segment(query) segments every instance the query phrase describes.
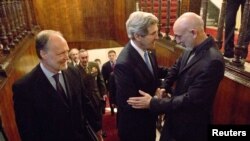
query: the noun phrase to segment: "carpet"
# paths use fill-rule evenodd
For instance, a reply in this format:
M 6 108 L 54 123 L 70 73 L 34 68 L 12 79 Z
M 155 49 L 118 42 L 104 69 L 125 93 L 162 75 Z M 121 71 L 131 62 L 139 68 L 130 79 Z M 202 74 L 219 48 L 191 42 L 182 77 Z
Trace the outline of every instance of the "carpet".
M 104 138 L 104 141 L 119 141 L 119 139 L 116 126 L 116 113 L 115 115 L 111 115 L 110 108 L 106 108 L 105 113 L 103 117 L 103 131 L 105 131 L 107 135 L 108 136 Z

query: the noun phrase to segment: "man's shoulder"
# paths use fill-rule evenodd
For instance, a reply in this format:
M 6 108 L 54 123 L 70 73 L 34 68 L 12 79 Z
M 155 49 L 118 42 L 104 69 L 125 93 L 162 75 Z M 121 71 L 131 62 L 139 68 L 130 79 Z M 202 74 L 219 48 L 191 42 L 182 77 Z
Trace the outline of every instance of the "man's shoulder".
M 104 68 L 108 66 L 109 64 L 110 66 L 110 62 L 109 61 L 105 62 L 102 66 L 102 68 Z

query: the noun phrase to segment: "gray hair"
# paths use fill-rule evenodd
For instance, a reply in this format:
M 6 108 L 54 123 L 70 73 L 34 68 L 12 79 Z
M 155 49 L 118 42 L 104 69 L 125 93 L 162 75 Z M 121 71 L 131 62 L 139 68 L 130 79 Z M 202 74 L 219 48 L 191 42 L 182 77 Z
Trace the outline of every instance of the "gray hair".
M 146 36 L 148 33 L 148 27 L 155 24 L 158 24 L 159 20 L 158 19 L 155 15 L 152 14 L 147 12 L 138 11 L 131 13 L 126 23 L 126 27 L 128 36 L 130 39 L 134 39 L 134 34 L 137 34 L 142 36 Z
M 37 56 L 41 59 L 42 59 L 41 54 L 40 56 L 40 51 L 43 50 L 47 50 L 47 45 L 49 40 L 52 34 L 53 35 L 57 35 L 63 37 L 62 33 L 58 31 L 50 30 L 44 30 L 40 32 L 36 35 L 35 40 L 35 44 Z

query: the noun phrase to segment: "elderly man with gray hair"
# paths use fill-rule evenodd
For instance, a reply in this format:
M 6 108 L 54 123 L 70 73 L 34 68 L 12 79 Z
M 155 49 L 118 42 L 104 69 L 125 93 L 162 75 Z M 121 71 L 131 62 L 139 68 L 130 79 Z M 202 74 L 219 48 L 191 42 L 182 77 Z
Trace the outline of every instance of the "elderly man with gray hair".
M 138 92 L 139 88 L 144 91 L 153 95 L 157 87 L 158 73 L 157 75 L 158 69 L 156 59 L 154 54 L 147 49 L 151 49 L 154 45 L 154 42 L 159 39 L 158 34 L 158 20 L 156 16 L 150 13 L 138 11 L 132 13 L 126 23 L 127 33 L 130 40 L 124 48 L 119 55 L 114 68 L 114 75 L 117 95 L 116 97 L 118 109 L 117 117 L 118 119 L 118 133 L 121 141 L 155 141 L 156 133 L 156 125 L 157 115 L 153 112 L 147 109 L 135 109 L 128 105 L 127 101 L 129 97 L 133 97 L 140 96 Z

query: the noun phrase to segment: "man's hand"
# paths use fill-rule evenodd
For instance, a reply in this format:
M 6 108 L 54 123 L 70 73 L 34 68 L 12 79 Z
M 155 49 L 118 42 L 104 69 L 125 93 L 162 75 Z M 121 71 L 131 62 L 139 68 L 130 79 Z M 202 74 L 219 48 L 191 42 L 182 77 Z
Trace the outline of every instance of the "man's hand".
M 155 91 L 155 96 L 154 97 L 162 99 L 160 98 L 163 98 L 164 94 L 166 91 L 167 90 L 163 89 L 157 88 L 156 93 Z
M 98 138 L 99 141 L 103 141 L 102 132 L 102 130 L 98 130 L 100 131 L 96 132 L 96 134 Z
M 150 108 L 150 101 L 152 98 L 149 94 L 144 92 L 144 91 L 139 90 L 139 93 L 143 96 L 141 97 L 131 97 L 127 100 L 128 104 L 132 106 L 133 108 L 140 109 L 146 109 Z

